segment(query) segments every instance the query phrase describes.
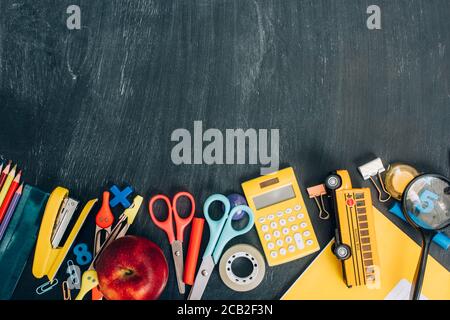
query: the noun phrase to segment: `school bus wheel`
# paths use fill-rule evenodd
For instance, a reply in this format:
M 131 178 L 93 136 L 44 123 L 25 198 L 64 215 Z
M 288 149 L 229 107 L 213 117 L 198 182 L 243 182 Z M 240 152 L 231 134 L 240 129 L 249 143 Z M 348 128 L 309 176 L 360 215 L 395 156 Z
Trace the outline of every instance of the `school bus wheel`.
M 340 176 L 335 174 L 331 174 L 333 175 L 330 175 L 326 178 L 325 183 L 326 187 L 331 190 L 335 190 L 339 188 L 341 186 L 342 182 L 342 180 Z
M 334 249 L 334 253 L 339 260 L 345 260 L 349 258 L 351 254 L 351 250 L 349 246 L 344 244 L 338 244 L 340 245 L 335 245 Z

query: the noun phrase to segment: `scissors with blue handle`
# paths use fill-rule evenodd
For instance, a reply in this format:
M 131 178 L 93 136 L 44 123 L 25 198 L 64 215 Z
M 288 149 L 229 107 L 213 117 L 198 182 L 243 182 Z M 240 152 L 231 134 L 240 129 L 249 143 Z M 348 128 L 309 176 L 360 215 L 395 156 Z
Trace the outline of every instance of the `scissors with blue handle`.
M 230 210 L 231 206 L 230 202 L 226 196 L 219 194 L 214 194 L 209 197 L 204 204 L 204 215 L 210 230 L 210 237 L 209 242 L 202 259 L 202 263 L 197 274 L 194 284 L 189 295 L 188 300 L 200 300 L 206 287 L 212 272 L 215 266 L 219 261 L 222 251 L 228 242 L 235 237 L 246 233 L 254 226 L 254 217 L 253 212 L 248 206 L 242 205 L 237 206 Z M 241 210 L 247 213 L 249 218 L 246 226 L 238 231 L 232 225 L 232 217 Z M 224 208 L 223 216 L 218 220 L 214 220 L 210 217 L 209 212 L 210 205 L 216 201 L 222 203 Z

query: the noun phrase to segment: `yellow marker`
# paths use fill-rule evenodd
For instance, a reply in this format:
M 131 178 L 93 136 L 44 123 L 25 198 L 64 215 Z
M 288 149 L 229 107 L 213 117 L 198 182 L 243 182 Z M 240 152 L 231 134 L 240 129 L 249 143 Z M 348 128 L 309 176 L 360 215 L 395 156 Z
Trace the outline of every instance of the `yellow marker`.
M 0 206 L 1 206 L 7 194 L 13 180 L 14 180 L 16 168 L 16 164 L 11 171 L 9 173 L 2 188 L 0 192 Z

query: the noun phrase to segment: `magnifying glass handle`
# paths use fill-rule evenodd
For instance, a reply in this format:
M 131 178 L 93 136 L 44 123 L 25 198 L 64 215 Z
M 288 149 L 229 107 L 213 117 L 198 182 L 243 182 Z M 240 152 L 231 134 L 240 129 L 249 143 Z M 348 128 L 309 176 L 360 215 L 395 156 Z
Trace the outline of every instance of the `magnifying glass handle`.
M 430 245 L 435 234 L 435 232 L 428 232 L 421 230 L 422 238 L 423 241 L 420 259 L 416 269 L 416 271 L 412 285 L 411 300 L 419 300 L 420 296 L 425 273 L 428 255 L 429 253 Z

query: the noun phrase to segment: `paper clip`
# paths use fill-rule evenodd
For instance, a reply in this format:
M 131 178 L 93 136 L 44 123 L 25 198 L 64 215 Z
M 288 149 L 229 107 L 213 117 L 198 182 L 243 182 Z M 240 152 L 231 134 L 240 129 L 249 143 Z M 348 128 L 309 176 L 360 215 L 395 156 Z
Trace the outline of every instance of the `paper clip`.
M 69 275 L 66 281 L 69 289 L 80 289 L 81 281 L 81 271 L 79 267 L 80 266 L 75 265 L 72 260 L 68 260 L 67 263 L 67 267 L 66 271 Z
M 380 158 L 377 158 L 363 165 L 358 167 L 358 169 L 363 177 L 364 180 L 370 179 L 372 183 L 375 187 L 378 193 L 378 197 L 379 201 L 383 203 L 388 201 L 391 197 L 391 195 L 386 189 L 382 178 L 380 174 L 386 170 Z M 374 177 L 378 177 L 378 180 L 381 186 L 381 190 L 379 186 L 378 186 Z M 388 197 L 383 199 L 383 191 Z
M 52 288 L 58 284 L 58 279 L 55 278 L 54 280 L 50 281 L 48 281 L 44 283 L 38 287 L 36 289 L 36 293 L 39 295 L 41 295 L 51 290 Z
M 314 199 L 319 210 L 319 218 L 323 220 L 326 220 L 330 218 L 330 214 L 326 209 L 324 203 L 323 196 L 326 195 L 326 191 L 325 186 L 324 184 L 321 184 L 307 188 L 307 190 L 309 197 Z M 320 197 L 320 201 L 319 203 L 319 199 Z
M 68 282 L 66 281 L 65 280 L 62 284 L 62 288 L 64 300 L 71 300 L 71 291 L 68 285 Z

